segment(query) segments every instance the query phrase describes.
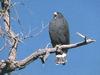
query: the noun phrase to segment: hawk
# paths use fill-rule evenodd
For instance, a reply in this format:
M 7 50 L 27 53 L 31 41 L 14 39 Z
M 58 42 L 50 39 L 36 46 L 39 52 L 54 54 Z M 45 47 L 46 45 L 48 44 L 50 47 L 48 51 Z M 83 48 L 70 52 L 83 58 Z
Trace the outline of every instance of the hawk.
M 58 12 L 54 12 L 53 17 L 49 24 L 49 33 L 51 41 L 52 46 L 55 47 L 57 45 L 61 45 L 66 44 L 66 45 L 70 43 L 69 36 L 69 32 L 68 23 L 62 14 L 63 13 Z M 63 52 L 57 52 L 56 50 L 56 64 L 60 64 L 65 65 L 66 63 L 66 58 L 68 50 L 69 49 L 62 49 L 61 51 Z

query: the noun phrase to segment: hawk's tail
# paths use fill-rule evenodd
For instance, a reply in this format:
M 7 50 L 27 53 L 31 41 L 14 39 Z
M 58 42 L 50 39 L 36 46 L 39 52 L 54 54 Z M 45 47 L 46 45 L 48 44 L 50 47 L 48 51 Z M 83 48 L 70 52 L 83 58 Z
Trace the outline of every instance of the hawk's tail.
M 61 54 L 56 55 L 56 64 L 60 64 L 65 65 L 67 61 L 66 58 L 67 54 L 65 53 Z

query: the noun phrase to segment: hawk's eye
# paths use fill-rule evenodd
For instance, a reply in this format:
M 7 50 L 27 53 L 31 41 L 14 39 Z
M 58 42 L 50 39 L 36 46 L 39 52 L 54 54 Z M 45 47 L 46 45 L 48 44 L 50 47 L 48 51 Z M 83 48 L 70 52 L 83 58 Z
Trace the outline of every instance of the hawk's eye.
M 54 17 L 58 16 L 56 15 L 58 14 L 54 14 Z
M 54 12 L 54 17 L 56 17 L 58 15 L 57 12 Z

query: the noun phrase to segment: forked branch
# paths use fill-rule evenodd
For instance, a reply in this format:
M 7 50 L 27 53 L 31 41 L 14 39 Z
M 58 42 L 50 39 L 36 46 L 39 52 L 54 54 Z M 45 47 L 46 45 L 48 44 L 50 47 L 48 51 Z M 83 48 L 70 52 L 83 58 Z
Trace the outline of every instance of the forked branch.
M 11 46 L 12 46 L 10 50 L 9 55 L 7 60 L 1 60 L 0 63 L 0 75 L 5 75 L 3 74 L 9 73 L 16 70 L 16 69 L 20 69 L 18 70 L 25 68 L 25 66 L 29 64 L 39 58 L 40 59 L 41 59 L 43 63 L 45 62 L 49 55 L 49 54 L 54 53 L 58 50 L 57 49 L 67 48 L 69 49 L 79 47 L 85 45 L 86 45 L 95 41 L 95 40 L 88 38 L 85 36 L 79 33 L 77 34 L 80 36 L 84 39 L 84 41 L 72 44 L 66 45 L 57 45 L 57 46 L 53 48 L 49 48 L 39 49 L 34 52 L 24 59 L 19 61 L 16 60 L 17 47 L 19 42 L 19 37 L 11 30 L 10 17 L 10 0 L 3 0 L 2 3 L 3 14 L 2 12 L 3 16 L 3 18 L 5 26 L 5 30 L 8 37 L 11 42 Z
M 43 58 L 44 62 L 45 62 L 49 54 L 54 53 L 58 50 L 56 49 L 68 48 L 68 49 L 80 47 L 91 43 L 94 42 L 95 42 L 95 40 L 88 38 L 85 36 L 79 33 L 83 39 L 82 35 L 83 36 L 85 37 L 84 40 L 84 41 L 72 44 L 66 45 L 57 45 L 56 47 L 52 48 L 39 49 L 34 52 L 24 59 L 19 61 L 14 60 L 13 62 L 12 60 L 12 64 L 9 64 L 10 62 L 6 60 L 2 60 L 0 63 L 0 72 L 2 73 L 3 72 L 7 72 L 5 73 L 11 72 L 17 69 L 20 69 L 18 70 L 25 68 L 25 66 L 29 64 L 39 58 Z

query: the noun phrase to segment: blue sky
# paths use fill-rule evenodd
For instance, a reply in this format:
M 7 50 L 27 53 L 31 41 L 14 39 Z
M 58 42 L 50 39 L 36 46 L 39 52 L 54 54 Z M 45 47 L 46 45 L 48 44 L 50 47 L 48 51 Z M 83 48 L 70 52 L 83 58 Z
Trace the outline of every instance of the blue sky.
M 21 32 L 25 35 L 30 31 L 31 31 L 31 35 L 34 35 L 40 31 L 41 29 L 42 24 L 45 24 L 43 25 L 47 26 L 52 17 L 53 12 L 57 11 L 62 12 L 66 19 L 68 20 L 70 32 L 70 37 L 71 43 L 75 43 L 84 40 L 75 34 L 77 33 L 75 32 L 79 32 L 88 36 L 88 37 L 96 39 L 96 42 L 93 43 L 88 45 L 77 48 L 71 49 L 69 50 L 67 59 L 68 61 L 68 63 L 64 66 L 55 64 L 55 55 L 53 54 L 51 54 L 45 64 L 43 65 L 40 60 L 37 60 L 32 63 L 29 65 L 24 69 L 19 71 L 13 72 L 13 75 L 55 75 L 99 75 L 100 73 L 100 45 L 99 47 L 100 41 L 100 37 L 99 35 L 100 31 L 99 27 L 100 29 L 100 0 L 30 0 L 32 1 L 26 0 L 13 0 L 13 4 L 15 1 L 15 5 L 12 9 L 11 15 L 12 17 L 11 22 L 12 20 L 12 26 L 13 30 L 17 33 L 21 33 Z M 48 27 L 46 27 L 40 34 L 31 38 L 24 40 L 23 39 L 23 43 L 20 43 L 18 47 L 17 59 L 20 60 L 31 54 L 31 53 L 40 48 L 44 48 L 50 41 L 48 33 Z M 1 52 L 0 53 L 0 59 L 6 58 L 8 55 L 8 50 L 6 49 Z M 16 19 L 17 18 L 19 18 L 21 23 L 20 25 Z M 3 44 L 1 43 L 0 43 L 1 46 Z M 3 42 L 2 39 L 0 41 Z

